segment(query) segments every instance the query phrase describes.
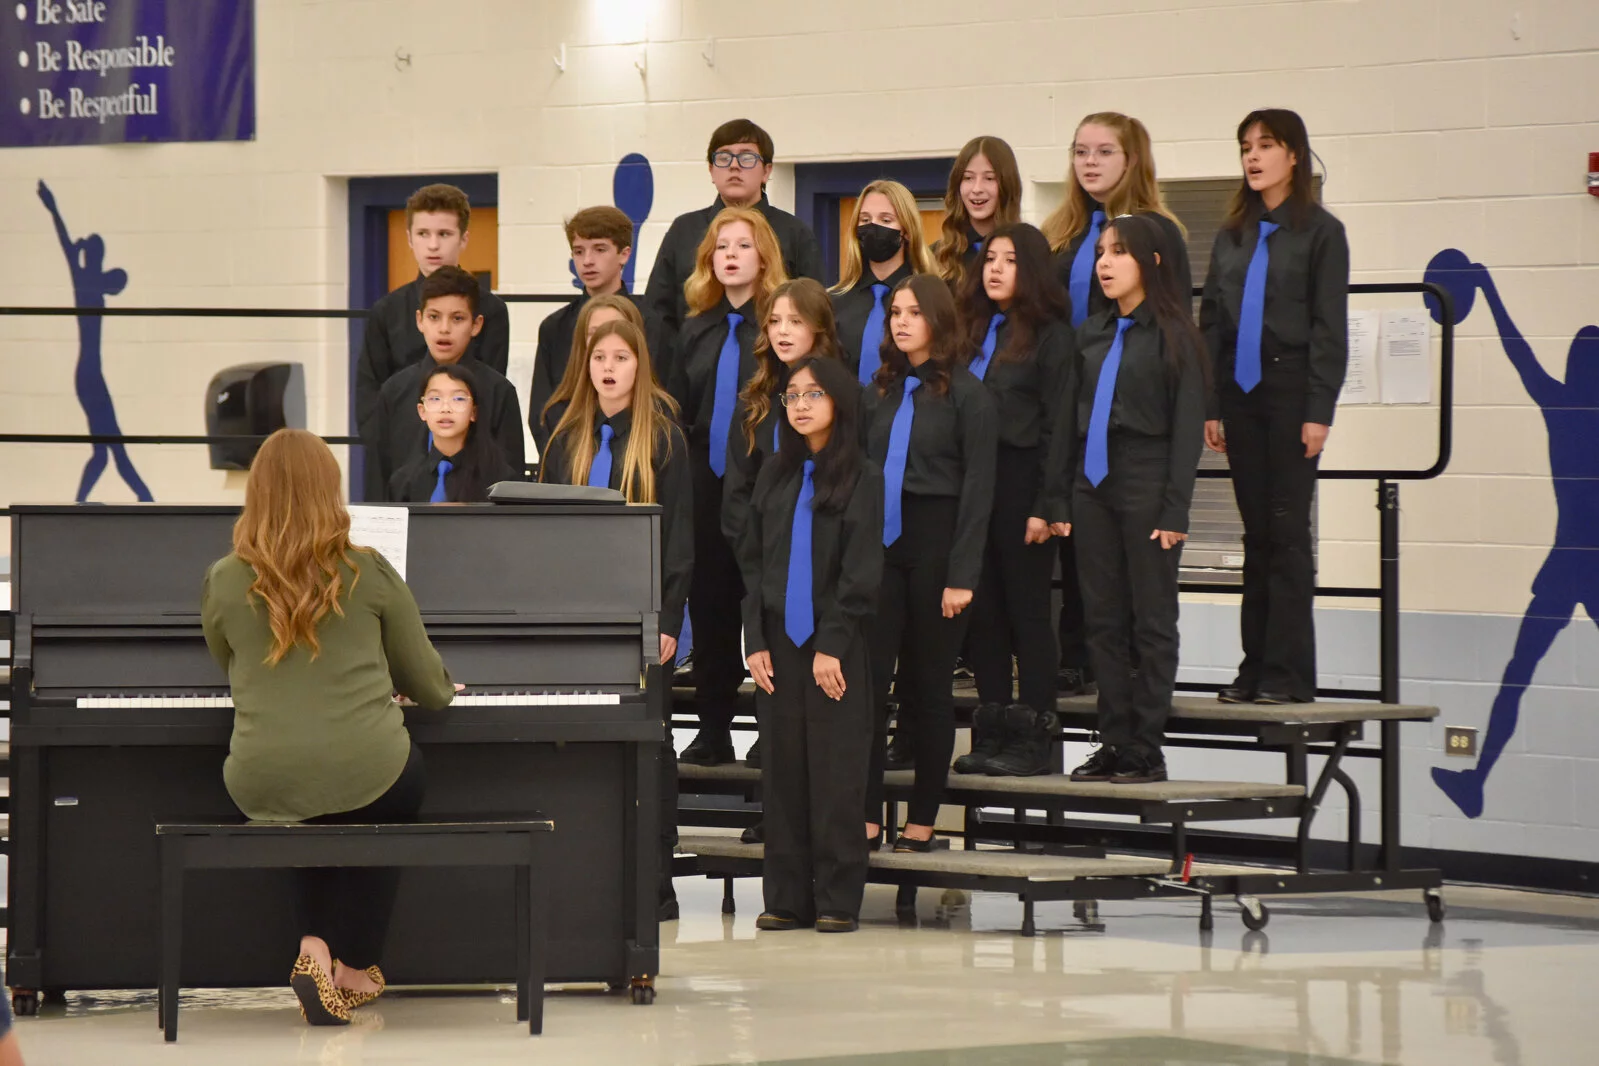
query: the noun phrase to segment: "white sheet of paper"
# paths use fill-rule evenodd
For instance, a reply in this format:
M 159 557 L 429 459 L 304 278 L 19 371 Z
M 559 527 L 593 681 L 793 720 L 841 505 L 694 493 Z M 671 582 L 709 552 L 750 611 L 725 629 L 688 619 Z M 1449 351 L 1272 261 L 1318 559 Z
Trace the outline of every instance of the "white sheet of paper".
M 1377 403 L 1379 399 L 1378 376 L 1378 348 L 1380 317 L 1377 311 L 1364 310 L 1348 312 L 1348 360 L 1345 378 L 1338 400 L 1340 406 Z
M 390 562 L 403 580 L 406 576 L 408 541 L 409 510 L 406 506 L 354 505 L 348 507 L 351 520 L 350 538 L 353 544 L 374 549 Z
M 1432 400 L 1431 345 L 1431 317 L 1425 310 L 1385 310 L 1381 314 L 1380 369 L 1381 395 L 1383 404 L 1429 404 Z

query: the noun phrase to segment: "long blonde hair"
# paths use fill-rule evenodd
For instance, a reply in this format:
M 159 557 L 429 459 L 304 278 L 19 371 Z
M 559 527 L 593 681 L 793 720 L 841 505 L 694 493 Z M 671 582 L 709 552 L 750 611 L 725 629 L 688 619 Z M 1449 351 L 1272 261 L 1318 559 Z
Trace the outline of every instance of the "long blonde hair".
M 1170 218 L 1186 236 L 1186 229 L 1175 215 L 1163 205 L 1157 179 L 1150 136 L 1141 121 L 1117 112 L 1101 112 L 1084 116 L 1074 131 L 1073 145 L 1075 150 L 1076 133 L 1089 124 L 1104 126 L 1114 131 L 1126 159 L 1126 167 L 1122 177 L 1106 198 L 1103 208 L 1107 221 L 1125 214 L 1158 213 Z M 1073 163 L 1069 161 L 1064 180 L 1066 191 L 1063 201 L 1040 227 L 1054 252 L 1059 253 L 1076 237 L 1088 229 L 1095 206 L 1093 199 L 1079 184 Z
M 970 221 L 960 190 L 963 174 L 976 156 L 983 155 L 995 170 L 999 189 L 993 221 L 996 228 L 1019 221 L 1022 190 L 1019 168 L 1013 151 L 1005 140 L 989 136 L 978 136 L 967 142 L 958 155 L 950 173 L 945 195 L 946 214 L 941 229 L 941 238 L 934 252 L 937 272 L 958 292 L 965 275 L 964 257 L 968 248 L 967 231 Z
M 314 660 L 321 650 L 316 627 L 330 611 L 342 616 L 343 577 L 338 563 L 344 563 L 353 573 L 349 591 L 353 592 L 361 572 L 351 552 L 369 552 L 350 543 L 350 518 L 340 495 L 340 469 L 330 449 L 319 437 L 305 430 L 285 428 L 270 435 L 254 459 L 248 475 L 244 507 L 233 528 L 233 553 L 254 569 L 257 575 L 247 594 L 265 604 L 274 641 L 265 663 L 276 666 L 295 645 L 305 646 Z
M 595 347 L 604 337 L 617 336 L 635 353 L 637 365 L 630 402 L 632 423 L 622 461 L 621 491 L 630 503 L 656 503 L 655 462 L 658 450 L 671 448 L 671 426 L 677 414 L 677 404 L 656 381 L 643 329 L 626 319 L 603 323 L 586 342 L 581 363 L 585 386 L 577 389 L 548 442 L 552 448 L 558 440 L 564 440 L 568 455 L 567 484 L 586 484 L 596 451 L 593 423 L 599 407 L 599 398 L 588 369 Z M 541 463 L 540 480 L 547 480 L 548 466 Z
M 908 188 L 897 181 L 881 179 L 869 183 L 861 191 L 857 200 L 857 214 L 868 196 L 873 193 L 880 193 L 888 199 L 906 239 L 904 249 L 905 259 L 913 273 L 935 273 L 935 264 L 924 237 L 919 210 L 914 196 Z M 838 284 L 828 291 L 837 294 L 847 292 L 856 285 L 865 269 L 857 239 L 845 240 L 844 264 Z
M 588 328 L 594 314 L 603 309 L 614 310 L 643 333 L 646 329 L 642 313 L 632 300 L 622 294 L 606 294 L 591 298 L 581 307 L 574 329 L 572 342 L 562 379 L 539 414 L 541 423 L 556 405 L 570 402 L 590 377 L 585 357 Z
M 725 288 L 715 275 L 712 261 L 720 232 L 726 225 L 741 221 L 750 225 L 761 267 L 756 286 L 755 298 L 757 306 L 761 305 L 780 284 L 787 280 L 780 244 L 770 225 L 760 211 L 753 208 L 727 207 L 720 211 L 709 226 L 697 249 L 694 270 L 684 285 L 684 295 L 691 316 L 709 311 L 725 294 Z

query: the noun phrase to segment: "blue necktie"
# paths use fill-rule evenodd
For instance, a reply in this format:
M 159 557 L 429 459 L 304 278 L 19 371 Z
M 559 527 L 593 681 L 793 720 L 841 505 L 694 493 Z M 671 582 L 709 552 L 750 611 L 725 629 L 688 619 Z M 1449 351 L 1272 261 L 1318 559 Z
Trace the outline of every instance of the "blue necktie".
M 813 478 L 815 462 L 807 459 L 803 467 L 803 480 L 794 511 L 785 599 L 785 632 L 796 646 L 802 646 L 814 633 L 812 558 L 812 503 L 815 496 Z
M 435 486 L 429 498 L 429 503 L 447 502 L 446 475 L 454 468 L 452 463 L 446 459 L 441 459 L 437 467 L 437 478 Z
M 744 317 L 739 314 L 730 312 L 727 316 L 728 332 L 719 354 L 715 372 L 713 406 L 709 430 L 710 466 L 718 478 L 725 474 L 728 434 L 738 392 L 740 360 L 740 349 L 737 337 L 737 329 Z
M 872 284 L 872 305 L 863 332 L 861 341 L 858 377 L 862 384 L 868 384 L 880 365 L 885 315 L 882 299 L 889 291 L 889 286 L 882 284 Z
M 913 392 L 922 384 L 920 379 L 908 374 L 904 379 L 904 394 L 891 425 L 886 461 L 884 465 L 885 487 L 885 500 L 883 545 L 890 546 L 898 540 L 902 531 L 902 491 L 914 414 Z
M 1084 473 L 1092 485 L 1097 487 L 1108 474 L 1108 426 L 1118 372 L 1122 359 L 1124 334 L 1134 321 L 1130 318 L 1120 318 L 1117 323 L 1117 332 L 1100 370 L 1087 433 L 1084 466 Z
M 996 349 L 998 330 L 1005 320 L 1006 316 L 1001 312 L 996 312 L 991 317 L 987 332 L 979 356 L 971 361 L 969 368 L 974 375 L 981 380 L 985 377 L 987 369 Z
M 1262 220 L 1259 224 L 1259 233 L 1256 246 L 1247 270 L 1241 306 L 1235 362 L 1235 379 L 1244 392 L 1248 393 L 1259 384 L 1262 375 L 1261 352 L 1266 276 L 1269 263 L 1268 237 L 1279 228 L 1279 224 Z
M 608 424 L 602 424 L 600 428 L 600 442 L 599 447 L 592 461 L 587 483 L 590 487 L 609 488 L 613 460 L 611 444 L 614 434 L 613 428 Z
M 785 416 L 780 408 L 776 413 L 774 424 L 772 439 L 772 452 L 775 456 L 780 450 L 780 429 Z
M 1103 210 L 1097 210 L 1092 213 L 1090 225 L 1073 260 L 1069 282 L 1069 290 L 1071 301 L 1071 322 L 1074 327 L 1080 325 L 1087 318 L 1091 280 L 1095 258 L 1095 250 L 1105 216 Z

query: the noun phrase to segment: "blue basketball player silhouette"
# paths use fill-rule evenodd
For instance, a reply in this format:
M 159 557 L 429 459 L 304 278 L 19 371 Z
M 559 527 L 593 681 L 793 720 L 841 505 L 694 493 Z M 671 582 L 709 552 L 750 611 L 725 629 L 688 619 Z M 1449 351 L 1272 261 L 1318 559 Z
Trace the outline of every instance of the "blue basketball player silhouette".
M 72 276 L 75 306 L 82 308 L 104 308 L 106 297 L 120 293 L 128 282 L 127 272 L 119 268 L 103 270 L 104 240 L 96 233 L 76 241 L 71 238 L 48 186 L 40 180 L 37 193 L 51 215 Z M 121 435 L 102 364 L 102 316 L 80 316 L 76 318 L 80 344 L 74 387 L 87 421 L 90 435 Z M 81 477 L 75 501 L 84 503 L 110 460 L 114 458 L 118 473 L 140 501 L 149 502 L 153 497 L 134 467 L 123 443 L 94 445 Z
M 1545 371 L 1511 319 L 1487 267 L 1472 262 L 1458 249 L 1446 249 L 1432 258 L 1424 278 L 1445 287 L 1455 300 L 1457 322 L 1469 315 L 1478 289 L 1487 301 L 1504 348 L 1530 397 L 1541 408 L 1549 440 L 1550 465 L 1558 512 L 1554 543 L 1532 584 L 1532 596 L 1497 692 L 1477 766 L 1469 770 L 1432 769 L 1436 785 L 1471 819 L 1482 815 L 1486 780 L 1516 729 L 1521 699 L 1539 663 L 1580 606 L 1599 624 L 1599 325 L 1581 327 L 1570 345 L 1563 383 Z M 1429 301 L 1434 318 L 1442 320 L 1436 301 Z

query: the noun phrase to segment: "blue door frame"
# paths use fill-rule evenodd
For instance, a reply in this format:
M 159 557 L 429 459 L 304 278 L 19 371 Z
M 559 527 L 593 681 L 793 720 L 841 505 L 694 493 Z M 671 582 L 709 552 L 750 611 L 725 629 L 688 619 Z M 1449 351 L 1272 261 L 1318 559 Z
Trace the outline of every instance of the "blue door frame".
M 836 284 L 839 258 L 839 203 L 843 198 L 857 195 L 864 186 L 873 180 L 892 179 L 904 184 L 918 198 L 943 197 L 954 157 L 874 160 L 827 163 L 803 163 L 795 165 L 795 215 L 811 227 L 821 246 L 827 285 Z

